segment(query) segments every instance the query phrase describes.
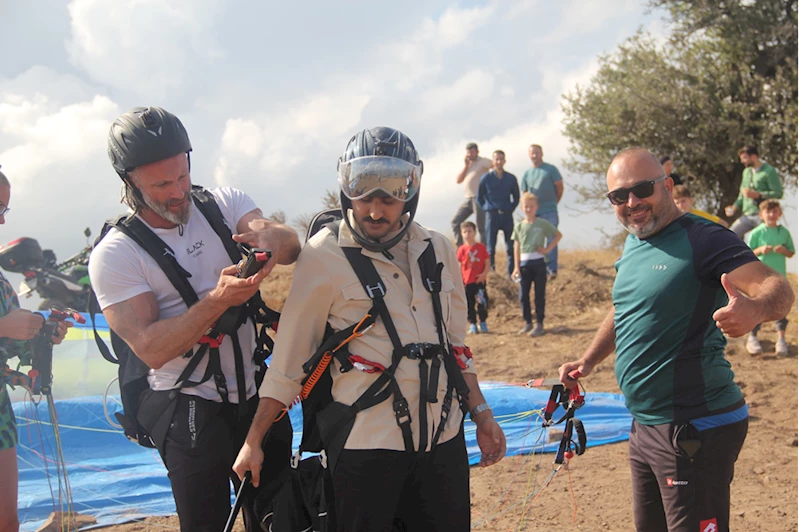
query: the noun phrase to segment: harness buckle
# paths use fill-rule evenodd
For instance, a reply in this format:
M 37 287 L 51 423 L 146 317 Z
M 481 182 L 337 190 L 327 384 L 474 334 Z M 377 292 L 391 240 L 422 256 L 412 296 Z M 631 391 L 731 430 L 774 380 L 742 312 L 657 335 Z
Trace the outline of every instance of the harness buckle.
M 290 465 L 292 469 L 297 469 L 298 466 L 301 459 L 301 453 L 298 451 L 291 456 L 290 461 Z
M 371 300 L 375 298 L 375 293 L 379 291 L 381 297 L 385 297 L 386 291 L 382 283 L 378 282 L 378 284 L 374 286 L 364 285 L 365 288 Z
M 393 406 L 396 419 L 398 425 L 402 425 L 411 422 L 411 418 L 409 409 L 407 401 L 405 398 L 393 401 Z

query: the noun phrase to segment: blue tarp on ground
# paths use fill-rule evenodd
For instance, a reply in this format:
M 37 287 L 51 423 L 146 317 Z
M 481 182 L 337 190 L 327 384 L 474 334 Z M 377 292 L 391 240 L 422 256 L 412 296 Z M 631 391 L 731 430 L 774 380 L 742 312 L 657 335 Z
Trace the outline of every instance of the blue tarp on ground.
M 105 417 L 102 397 L 83 397 L 56 402 L 64 457 L 67 463 L 75 510 L 95 516 L 99 524 L 113 524 L 147 516 L 173 514 L 175 509 L 166 472 L 156 451 L 143 448 L 127 440 L 120 431 L 111 427 Z M 18 402 L 13 405 L 19 424 L 20 443 L 18 450 L 20 475 L 19 512 L 23 531 L 35 531 L 53 510 L 42 450 L 50 460 L 54 457 L 54 441 L 46 405 L 41 403 L 37 410 L 41 423 L 32 423 L 34 405 Z M 541 449 L 536 440 L 548 440 L 547 435 L 533 411 L 544 407 L 550 392 L 497 383 L 482 384 L 485 395 L 504 429 L 508 442 L 508 455 L 522 454 Z M 600 393 L 590 393 L 586 404 L 577 414 L 585 424 L 589 446 L 627 440 L 631 418 L 620 395 Z M 466 422 L 466 436 L 471 464 L 479 462 L 479 449 L 476 444 L 473 424 Z M 291 411 L 295 446 L 300 442 L 301 414 L 299 405 Z M 115 398 L 108 398 L 107 407 L 111 415 L 121 407 Z M 545 451 L 555 451 L 555 442 L 544 446 Z M 48 463 L 50 473 L 54 470 L 53 463 Z M 55 490 L 57 481 L 50 478 Z

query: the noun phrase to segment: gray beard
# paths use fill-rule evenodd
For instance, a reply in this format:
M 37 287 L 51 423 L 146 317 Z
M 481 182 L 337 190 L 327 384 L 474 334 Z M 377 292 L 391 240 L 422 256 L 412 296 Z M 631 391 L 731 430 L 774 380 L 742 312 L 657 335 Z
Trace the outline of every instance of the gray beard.
M 142 193 L 144 201 L 148 208 L 152 210 L 156 214 L 171 223 L 179 225 L 186 225 L 190 219 L 193 209 L 193 203 L 189 195 L 187 206 L 183 211 L 176 213 L 172 212 L 164 205 L 155 202 L 149 197 L 146 194 Z
M 655 215 L 654 208 L 651 212 L 651 217 L 649 222 L 642 226 L 638 226 L 634 227 L 628 223 L 622 222 L 622 224 L 626 230 L 640 239 L 644 239 L 651 236 L 661 229 L 658 225 L 660 220 L 658 216 Z

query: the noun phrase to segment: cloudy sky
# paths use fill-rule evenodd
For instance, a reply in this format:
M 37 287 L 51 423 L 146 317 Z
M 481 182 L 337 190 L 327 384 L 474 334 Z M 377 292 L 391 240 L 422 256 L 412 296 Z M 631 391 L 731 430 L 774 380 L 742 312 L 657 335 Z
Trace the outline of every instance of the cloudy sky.
M 557 165 L 568 156 L 568 142 L 561 133 L 561 94 L 590 79 L 597 66 L 597 54 L 608 53 L 640 27 L 663 36 L 662 12 L 649 12 L 641 0 L 567 0 L 559 3 L 531 0 L 412 1 L 397 3 L 339 0 L 335 2 L 261 2 L 245 0 L 38 0 L 34 2 L 3 2 L 0 12 L 4 25 L 0 40 L 0 164 L 13 185 L 12 208 L 0 240 L 32 235 L 63 259 L 86 243 L 81 231 L 88 226 L 96 233 L 104 220 L 124 210 L 118 203 L 120 184 L 106 157 L 106 133 L 115 116 L 137 105 L 161 105 L 181 117 L 193 142 L 192 177 L 195 184 L 238 186 L 250 194 L 267 214 L 282 208 L 290 218 L 319 210 L 324 189 L 336 187 L 336 161 L 353 132 L 381 124 L 401 129 L 413 139 L 426 165 L 418 221 L 444 232 L 464 193 L 454 180 L 462 165 L 465 142 L 477 141 L 484 156 L 498 148 L 507 152 L 508 170 L 519 176 L 530 165 L 525 149 L 532 142 L 543 145 L 546 160 Z M 595 247 L 601 238 L 600 229 L 617 230 L 610 206 L 584 215 L 570 186 L 579 183 L 582 177 L 563 172 L 568 189 L 560 208 L 564 248 Z M 787 217 L 796 225 L 795 195 L 788 199 Z

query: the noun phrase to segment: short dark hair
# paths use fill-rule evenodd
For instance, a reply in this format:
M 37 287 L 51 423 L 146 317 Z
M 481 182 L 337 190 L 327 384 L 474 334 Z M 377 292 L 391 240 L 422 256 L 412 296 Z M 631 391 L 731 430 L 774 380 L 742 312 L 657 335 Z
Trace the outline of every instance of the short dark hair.
M 672 160 L 670 155 L 664 155 L 660 157 L 659 161 L 661 165 L 665 164 L 667 162 Z
M 474 142 L 468 142 L 465 149 L 469 150 L 472 149 L 478 149 L 478 145 Z
M 500 154 L 504 157 L 506 156 L 504 151 L 502 150 L 496 150 L 492 153 L 495 154 Z
M 748 155 L 752 155 L 759 156 L 756 146 L 752 145 L 746 145 L 744 146 L 738 150 L 738 155 L 745 153 Z
M 537 148 L 542 151 L 543 154 L 543 149 L 541 145 L 537 144 L 532 144 L 528 147 L 531 148 Z
M 768 199 L 763 201 L 759 205 L 759 212 L 762 212 L 774 209 L 778 209 L 782 210 L 779 201 L 772 199 Z
M 685 198 L 691 198 L 692 196 L 687 186 L 683 185 L 675 185 L 672 192 L 672 196 L 674 199 Z
M 461 230 L 466 228 L 470 228 L 474 231 L 476 231 L 476 226 L 473 222 L 469 221 L 465 221 L 460 224 L 460 226 Z

